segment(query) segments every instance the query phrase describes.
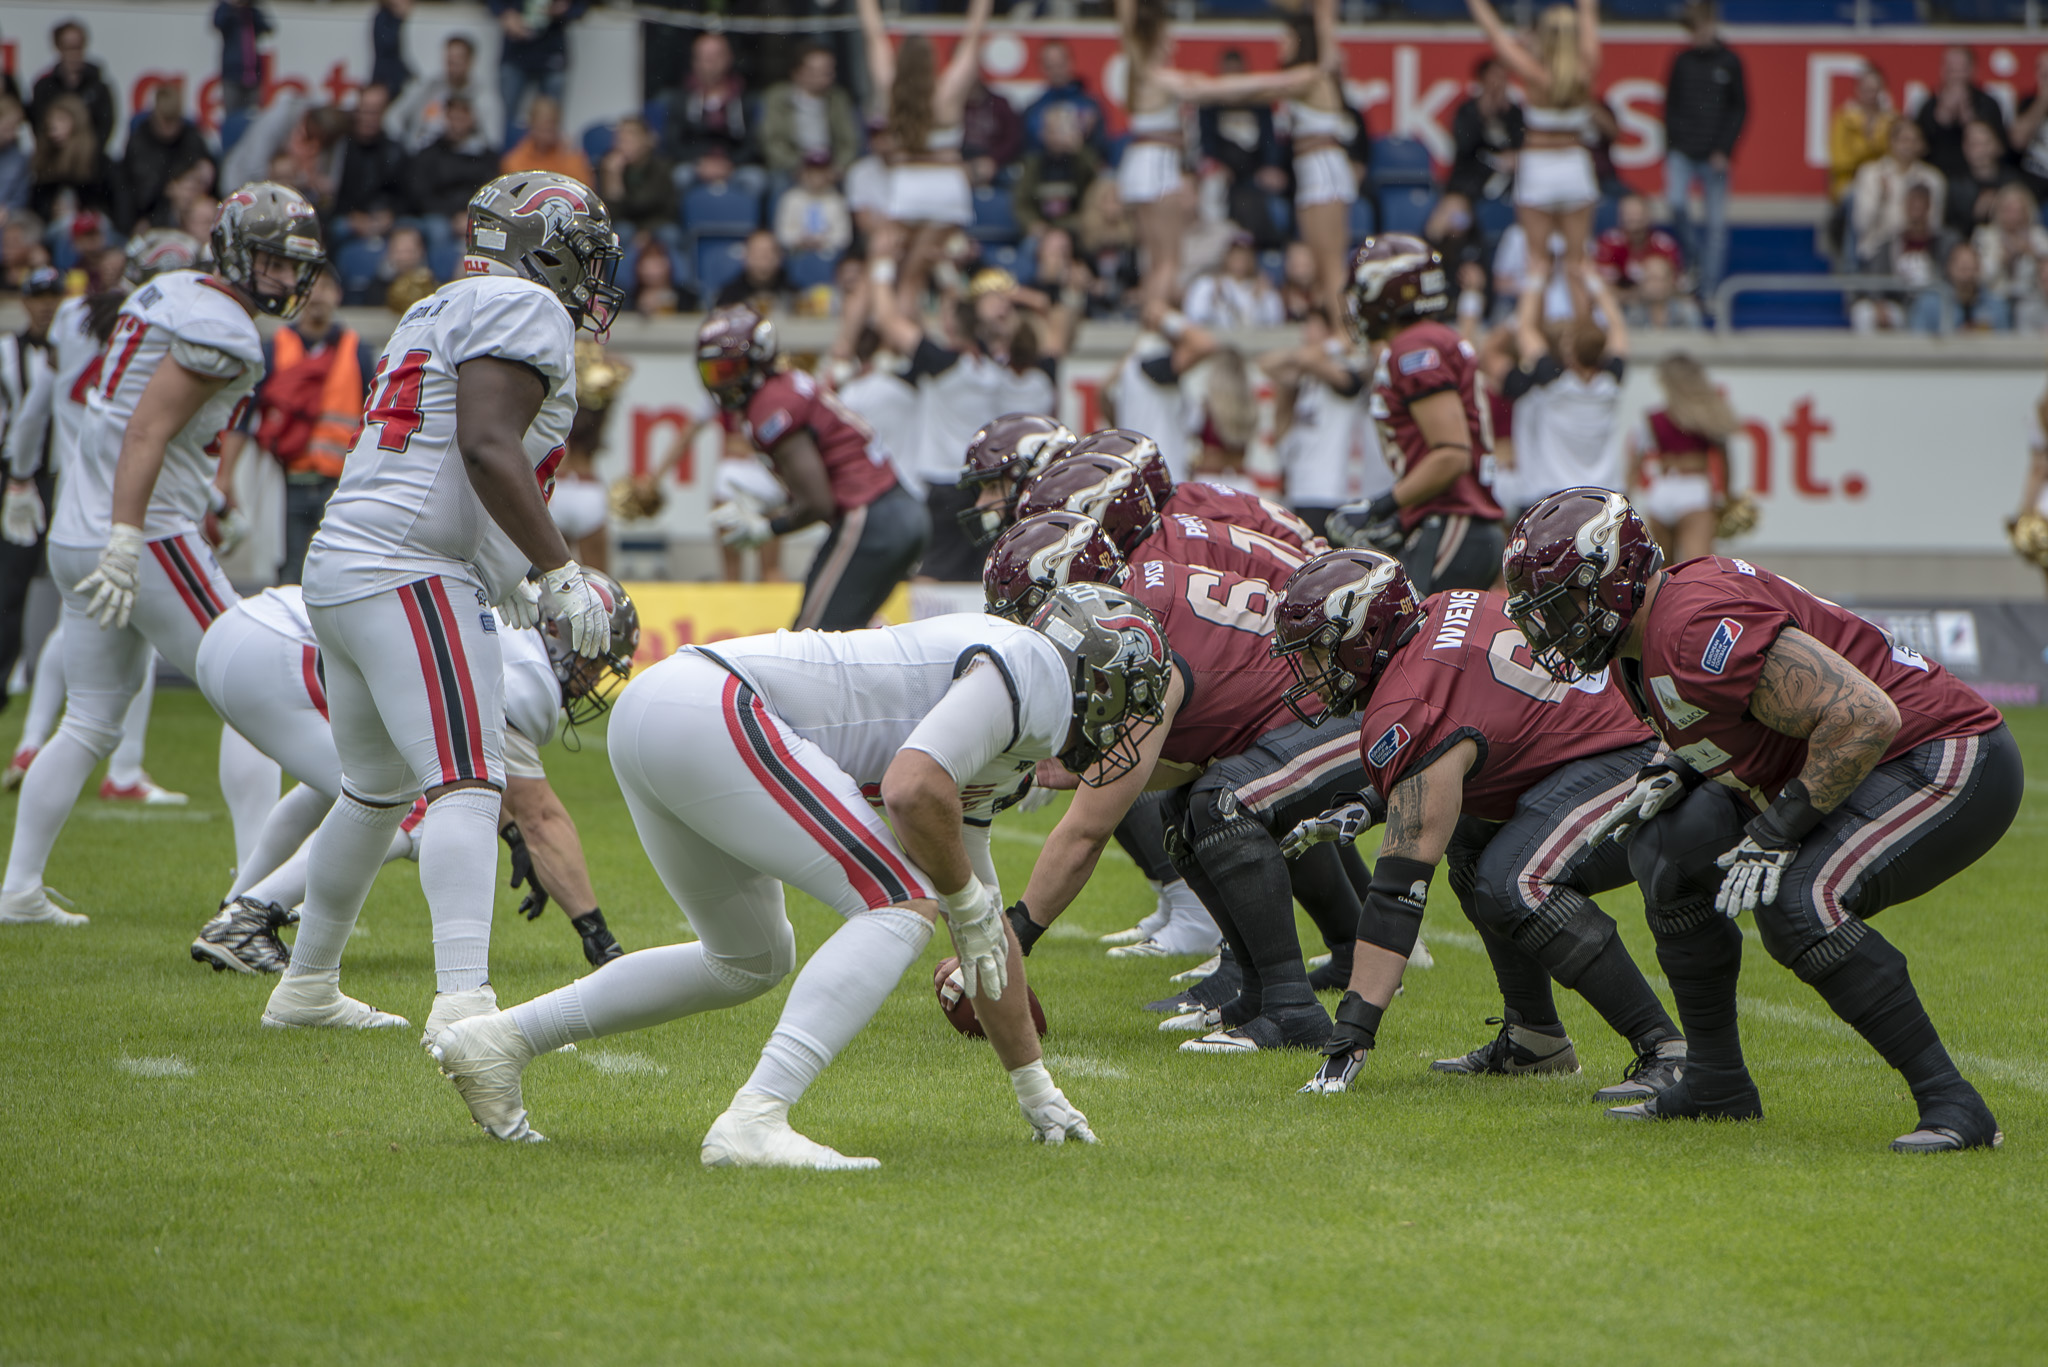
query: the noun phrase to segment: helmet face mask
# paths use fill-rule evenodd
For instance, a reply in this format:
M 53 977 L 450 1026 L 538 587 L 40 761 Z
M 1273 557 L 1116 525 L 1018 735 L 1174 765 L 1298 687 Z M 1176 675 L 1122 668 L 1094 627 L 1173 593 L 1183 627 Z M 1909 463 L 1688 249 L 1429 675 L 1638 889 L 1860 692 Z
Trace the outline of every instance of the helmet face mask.
M 637 609 L 618 582 L 600 571 L 586 570 L 585 574 L 611 606 L 610 636 L 604 651 L 593 657 L 580 656 L 556 632 L 556 623 L 544 624 L 542 634 L 561 692 L 568 724 L 574 728 L 596 720 L 607 712 L 619 688 L 629 679 L 641 634 Z
M 987 612 L 1017 622 L 1026 622 L 1054 592 L 1070 583 L 1098 583 L 1120 588 L 1127 582 L 1130 569 L 1094 520 L 1077 514 L 1058 512 L 1038 515 L 1017 523 L 1001 534 L 984 564 L 983 578 Z
M 697 353 L 699 377 L 708 393 L 727 411 L 740 411 L 772 371 L 780 350 L 775 325 L 744 304 L 713 310 L 699 328 Z
M 1423 605 L 1399 562 L 1377 552 L 1342 550 L 1313 558 L 1290 576 L 1275 607 L 1275 628 L 1271 656 L 1286 660 L 1297 679 L 1282 699 L 1300 721 L 1315 727 L 1327 718 L 1349 716 L 1363 706 L 1394 653 L 1422 619 Z M 1314 698 L 1321 710 L 1312 713 L 1306 704 Z
M 1148 610 L 1115 588 L 1093 584 L 1072 584 L 1054 591 L 1032 616 L 1029 625 L 1051 639 L 1068 664 L 1073 706 L 1073 741 L 1057 758 L 1086 785 L 1098 788 L 1136 770 L 1142 761 L 1141 745 L 1162 721 L 1171 668 L 1164 634 Z
M 1575 683 L 1607 668 L 1624 642 L 1647 595 L 1649 582 L 1662 566 L 1662 552 L 1624 496 L 1604 489 L 1574 488 L 1546 496 L 1524 514 L 1504 555 L 1503 574 L 1508 590 L 1507 612 L 1527 639 L 1533 660 L 1560 682 Z
M 298 315 L 326 261 L 317 215 L 311 205 L 295 190 L 268 181 L 242 186 L 219 205 L 210 241 L 216 273 L 247 296 L 257 311 L 288 321 Z M 284 293 L 269 293 L 263 287 L 257 257 L 261 253 L 287 265 L 294 282 Z
M 498 177 L 478 190 L 470 202 L 467 249 L 463 264 L 469 273 L 509 274 L 538 282 L 553 292 L 577 324 L 603 336 L 622 308 L 625 296 L 615 279 L 624 255 L 603 200 L 575 178 L 550 172 L 522 172 Z

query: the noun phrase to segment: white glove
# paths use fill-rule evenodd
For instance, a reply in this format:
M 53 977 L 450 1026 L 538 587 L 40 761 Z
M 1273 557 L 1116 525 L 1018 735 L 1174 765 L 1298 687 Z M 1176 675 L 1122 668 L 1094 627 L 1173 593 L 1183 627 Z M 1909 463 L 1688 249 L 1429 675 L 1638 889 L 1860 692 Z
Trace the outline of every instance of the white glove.
M 579 656 L 593 657 L 603 652 L 609 644 L 611 635 L 611 608 L 577 563 L 572 560 L 542 576 L 541 616 L 560 624 L 558 630 L 566 632 L 572 650 Z
M 252 530 L 251 520 L 239 506 L 232 506 L 216 514 L 218 534 L 217 550 L 220 555 L 229 555 L 246 541 Z
M 1011 1071 L 1010 1076 L 1024 1116 L 1033 1129 L 1035 1141 L 1051 1145 L 1062 1144 L 1071 1138 L 1086 1143 L 1098 1143 L 1084 1115 L 1068 1101 L 1052 1081 L 1040 1059 Z
M 131 617 L 138 583 L 140 552 L 146 543 L 142 529 L 118 522 L 113 524 L 109 540 L 94 571 L 75 586 L 75 593 L 93 595 L 86 612 L 103 628 L 126 628 Z
M 34 480 L 20 481 L 9 479 L 3 503 L 0 507 L 0 534 L 10 544 L 26 547 L 35 545 L 47 525 L 46 509 Z
M 1773 904 L 1777 897 L 1783 873 L 1799 851 L 1796 845 L 1774 848 L 1763 846 L 1752 836 L 1746 835 L 1739 844 L 1717 859 L 1717 865 L 1727 872 L 1716 897 L 1715 908 L 1731 919 L 1760 906 Z
M 1351 843 L 1362 830 L 1372 825 L 1371 810 L 1364 803 L 1348 803 L 1297 823 L 1281 841 L 1281 852 L 1289 861 L 1298 858 L 1319 843 L 1332 842 Z
M 760 546 L 772 538 L 769 520 L 758 506 L 750 500 L 737 499 L 715 505 L 710 511 L 710 520 L 724 547 L 743 550 Z
M 1007 935 L 999 894 L 973 876 L 965 887 L 941 899 L 960 966 L 964 988 L 968 996 L 984 995 L 991 1001 L 999 999 L 1007 985 Z
M 530 629 L 538 626 L 541 619 L 540 588 L 530 580 L 521 579 L 513 582 L 495 605 L 509 627 L 516 629 Z
M 1639 771 L 1634 789 L 1605 813 L 1589 831 L 1586 838 L 1589 845 L 1596 845 L 1609 838 L 1621 839 L 1633 831 L 1636 827 L 1677 803 L 1686 793 L 1685 785 L 1678 772 L 1666 764 L 1654 763 Z

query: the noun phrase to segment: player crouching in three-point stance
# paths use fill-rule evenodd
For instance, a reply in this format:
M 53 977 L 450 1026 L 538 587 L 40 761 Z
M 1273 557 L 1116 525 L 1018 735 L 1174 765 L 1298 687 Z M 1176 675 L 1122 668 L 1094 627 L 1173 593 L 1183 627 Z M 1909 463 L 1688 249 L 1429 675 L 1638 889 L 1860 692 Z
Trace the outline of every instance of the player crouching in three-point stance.
M 1327 1062 L 1303 1092 L 1344 1092 L 1372 1048 L 1415 941 L 1437 861 L 1449 856 L 1451 885 L 1485 944 L 1506 1004 L 1498 1037 L 1464 1057 L 1436 1061 L 1437 1071 L 1470 1074 L 1577 1072 L 1580 1066 L 1553 1004 L 1551 979 L 1579 993 L 1637 1053 L 1623 1081 L 1595 1095 L 1605 1101 L 1649 1097 L 1672 1082 L 1686 1046 L 1593 895 L 1628 883 L 1629 860 L 1596 824 L 1658 751 L 1653 739 L 1603 678 L 1570 688 L 1535 669 L 1499 595 L 1463 590 L 1418 599 L 1400 563 L 1376 552 L 1340 551 L 1313 560 L 1289 581 L 1277 606 L 1273 648 L 1297 673 L 1290 701 L 1319 700 L 1326 714 L 1363 714 L 1358 734 L 1366 778 L 1386 799 L 1386 832 L 1360 921 L 1351 984 L 1338 1010 Z M 1337 813 L 1301 825 L 1288 840 L 1296 855 L 1321 840 L 1350 838 L 1365 824 L 1364 813 Z
M 209 508 L 220 432 L 233 426 L 264 368 L 254 312 L 289 318 L 297 313 L 325 259 L 315 212 L 294 190 L 259 182 L 234 193 L 220 206 L 212 234 L 215 274 L 170 270 L 141 287 L 123 303 L 92 392 L 76 457 L 65 470 L 49 535 L 51 571 L 64 597 L 63 646 L 68 709 L 57 737 L 37 754 L 23 785 L 0 907 L 0 923 L 82 924 L 86 919 L 52 905 L 42 882 L 47 859 L 88 775 L 120 742 L 125 712 L 145 681 L 153 647 L 189 677 L 204 630 L 237 598 L 198 530 Z
M 378 363 L 364 426 L 307 554 L 303 597 L 318 641 L 342 781 L 340 795 L 312 838 L 307 899 L 290 964 L 262 1016 L 266 1025 L 371 1028 L 405 1023 L 340 993 L 339 957 L 394 834 L 422 789 L 429 805 L 421 824 L 420 880 L 432 920 L 438 994 L 427 1022 L 428 1039 L 448 1021 L 494 1008 L 487 967 L 504 765 L 503 669 L 494 603 L 516 627 L 550 619 L 578 656 L 599 656 L 611 643 L 614 602 L 571 558 L 546 506 L 577 402 L 573 341 L 579 324 L 603 332 L 622 298 L 612 281 L 621 255 L 605 206 L 586 186 L 560 174 L 518 173 L 489 182 L 471 199 L 466 273 L 403 315 Z M 529 563 L 542 574 L 538 593 L 524 578 Z
M 1041 761 L 1055 757 L 1089 784 L 1111 782 L 1134 766 L 1144 734 L 1157 724 L 1169 666 L 1164 638 L 1152 616 L 1119 591 L 1087 584 L 1056 594 L 1023 626 L 968 613 L 856 633 L 784 632 L 687 649 L 638 675 L 614 707 L 608 751 L 644 849 L 700 940 L 628 954 L 581 981 L 505 1012 L 465 1021 L 443 1032 L 434 1050 L 480 1125 L 500 1140 L 533 1139 L 520 1094 L 520 1071 L 534 1055 L 571 1043 L 746 1002 L 773 988 L 796 964 L 781 884 L 797 887 L 848 918 L 799 973 L 757 1068 L 704 1138 L 704 1164 L 837 1170 L 878 1167 L 877 1159 L 845 1156 L 794 1131 L 787 1111 L 873 1015 L 926 946 L 943 907 L 974 1005 L 1038 1140 L 1094 1139 L 1085 1120 L 1046 1074 L 1028 1007 L 1019 948 L 1005 921 L 988 844 L 990 818 Z M 877 791 L 888 825 L 863 792 Z
M 2020 754 L 1999 713 L 1961 682 L 1859 617 L 1741 559 L 1702 557 L 1664 571 L 1659 550 L 1626 498 L 1604 490 L 1571 489 L 1543 498 L 1520 520 L 1505 559 L 1511 611 L 1541 665 L 1561 680 L 1580 680 L 1614 662 L 1629 699 L 1675 754 L 1645 769 L 1609 826 L 1633 827 L 1629 854 L 1692 1052 L 1681 1079 L 1654 1099 L 1609 1113 L 1635 1119 L 1761 1116 L 1760 1098 L 1739 1048 L 1736 993 L 1743 939 L 1733 918 L 1750 909 L 1767 952 L 1808 984 L 1909 1083 L 1920 1123 L 1891 1147 L 1909 1153 L 1996 1146 L 2003 1138 L 1984 1100 L 1952 1063 L 1912 984 L 1905 957 L 1868 923 L 1879 910 L 1931 891 L 1991 850 L 2015 816 L 2025 787 Z

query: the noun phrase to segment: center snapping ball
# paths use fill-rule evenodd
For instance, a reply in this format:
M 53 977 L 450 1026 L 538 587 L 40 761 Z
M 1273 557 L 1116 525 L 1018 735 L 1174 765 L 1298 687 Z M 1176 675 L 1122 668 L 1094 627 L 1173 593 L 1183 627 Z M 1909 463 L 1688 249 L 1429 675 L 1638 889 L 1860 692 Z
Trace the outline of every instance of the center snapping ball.
M 986 1038 L 986 1032 L 977 1017 L 972 999 L 967 996 L 957 957 L 948 957 L 937 965 L 934 975 L 934 991 L 946 1019 L 961 1034 L 976 1038 Z M 1027 985 L 1028 1002 L 1037 1034 L 1042 1037 L 1047 1033 L 1046 1017 L 1039 999 Z

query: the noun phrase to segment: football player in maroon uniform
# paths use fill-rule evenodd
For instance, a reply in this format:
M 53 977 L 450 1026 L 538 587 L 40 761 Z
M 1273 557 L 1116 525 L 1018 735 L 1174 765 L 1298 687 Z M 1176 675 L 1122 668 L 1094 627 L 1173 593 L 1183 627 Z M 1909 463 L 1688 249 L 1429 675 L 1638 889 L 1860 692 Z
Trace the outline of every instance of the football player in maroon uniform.
M 1733 918 L 1752 910 L 1766 952 L 1808 984 L 1909 1083 L 1920 1122 L 1891 1146 L 1912 1153 L 1995 1146 L 2002 1138 L 1989 1107 L 1951 1061 L 1912 984 L 1905 956 L 1868 923 L 1878 911 L 1933 890 L 1994 847 L 2016 814 L 2025 784 L 2020 754 L 1998 711 L 1953 676 L 1850 612 L 1739 558 L 1702 557 L 1666 570 L 1645 526 L 1624 497 L 1601 489 L 1571 489 L 1543 498 L 1522 517 L 1505 559 L 1511 611 L 1542 667 L 1560 679 L 1578 680 L 1615 662 L 1629 701 L 1672 750 L 1669 759 L 1648 767 L 1599 828 L 1625 834 L 1661 960 L 1692 1044 L 1681 1082 L 1649 1102 L 1612 1113 L 1639 1119 L 1761 1115 L 1760 1097 L 1742 1058 L 1736 1016 L 1742 938 Z
M 1325 522 L 1331 542 L 1383 551 L 1400 559 L 1413 585 L 1424 595 L 1446 589 L 1487 589 L 1498 580 L 1502 511 L 1492 494 L 1491 416 L 1475 349 L 1437 316 L 1451 308 L 1444 267 L 1435 250 L 1419 238 L 1397 234 L 1366 238 L 1355 251 L 1347 296 L 1350 326 L 1357 340 L 1378 346 L 1378 360 L 1370 409 L 1381 430 L 1381 447 L 1396 475 L 1394 487 L 1371 502 L 1340 507 Z
M 1138 466 L 1162 518 L 1179 515 L 1230 528 L 1240 528 L 1300 553 L 1304 560 L 1329 549 L 1328 545 L 1289 509 L 1253 494 L 1208 481 L 1174 481 L 1163 453 L 1155 440 L 1129 429 L 1113 428 L 1090 433 L 1069 449 L 1071 454 L 1098 453 L 1117 455 Z
M 891 457 L 862 419 L 802 371 L 778 369 L 778 344 L 774 326 L 747 305 L 715 310 L 700 326 L 697 366 L 706 388 L 726 410 L 743 416 L 754 443 L 766 456 L 791 498 L 775 512 L 737 501 L 714 507 L 713 522 L 727 547 L 749 548 L 823 520 L 832 528 L 809 569 L 796 627 L 851 631 L 867 627 L 886 598 L 918 562 L 929 539 L 930 522 L 923 504 L 899 483 Z
M 978 430 L 967 447 L 958 487 L 975 495 L 975 502 L 957 515 L 960 528 L 974 546 L 985 549 L 1015 519 L 1018 500 L 1028 483 L 1075 444 L 1076 434 L 1052 417 L 1037 414 L 1011 413 L 996 418 Z

